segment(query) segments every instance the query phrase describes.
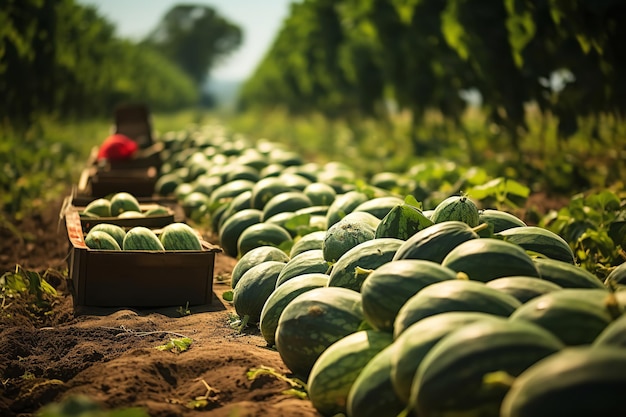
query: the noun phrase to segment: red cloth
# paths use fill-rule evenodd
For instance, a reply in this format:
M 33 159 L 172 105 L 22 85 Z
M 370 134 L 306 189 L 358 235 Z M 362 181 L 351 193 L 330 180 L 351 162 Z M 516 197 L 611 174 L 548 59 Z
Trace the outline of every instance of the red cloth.
M 138 149 L 137 143 L 128 137 L 121 134 L 115 134 L 108 137 L 99 148 L 98 156 L 98 160 L 104 159 L 113 160 L 121 160 L 131 158 Z

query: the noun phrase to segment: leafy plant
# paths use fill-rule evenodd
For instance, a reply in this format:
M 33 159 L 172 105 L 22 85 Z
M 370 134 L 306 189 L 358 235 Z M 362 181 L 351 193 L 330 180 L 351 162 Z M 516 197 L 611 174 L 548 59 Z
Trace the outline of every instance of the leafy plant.
M 626 203 L 610 190 L 603 190 L 586 195 L 580 194 L 573 197 L 568 205 L 557 211 L 553 210 L 542 218 L 539 225 L 548 229 L 558 234 L 566 240 L 574 252 L 578 262 L 586 269 L 602 278 L 606 276 L 611 267 L 624 262 L 626 258 Z
M 19 297 L 27 297 L 31 302 L 31 306 L 38 312 L 50 310 L 52 299 L 57 296 L 56 290 L 47 282 L 45 278 L 51 271 L 46 271 L 42 277 L 38 272 L 26 270 L 19 265 L 16 265 L 15 272 L 7 272 L 0 276 L 0 308 L 7 309 L 10 304 L 10 300 Z
M 481 185 L 477 185 L 470 188 L 465 193 L 473 199 L 480 201 L 486 206 L 494 204 L 496 209 L 501 210 L 510 209 L 514 209 L 522 206 L 530 194 L 530 189 L 524 185 L 514 180 L 508 178 L 500 177 L 489 181 Z
M 193 342 L 192 338 L 184 337 L 179 338 L 170 338 L 170 341 L 163 345 L 156 346 L 155 349 L 163 351 L 174 351 L 180 353 L 185 351 L 189 349 L 189 348 Z
M 301 380 L 297 378 L 290 378 L 278 372 L 273 368 L 265 366 L 261 366 L 258 368 L 252 368 L 247 373 L 248 380 L 254 380 L 264 375 L 269 375 L 287 383 L 291 386 L 291 388 L 282 392 L 283 394 L 295 396 L 302 399 L 306 399 L 307 397 L 306 384 Z

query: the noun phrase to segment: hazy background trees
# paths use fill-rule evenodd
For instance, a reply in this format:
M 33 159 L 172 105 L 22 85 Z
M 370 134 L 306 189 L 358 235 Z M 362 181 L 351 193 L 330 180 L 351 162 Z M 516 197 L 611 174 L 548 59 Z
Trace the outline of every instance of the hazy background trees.
M 92 7 L 79 5 L 73 0 L 5 0 L 0 12 L 0 112 L 2 123 L 18 127 L 29 126 L 40 114 L 52 114 L 62 117 L 109 116 L 117 103 L 125 101 L 144 101 L 154 110 L 174 110 L 196 105 L 200 100 L 203 84 L 214 64 L 241 45 L 242 29 L 217 14 L 215 10 L 205 6 L 176 6 L 164 16 L 163 20 L 145 42 L 139 44 L 116 36 L 114 22 L 107 21 Z

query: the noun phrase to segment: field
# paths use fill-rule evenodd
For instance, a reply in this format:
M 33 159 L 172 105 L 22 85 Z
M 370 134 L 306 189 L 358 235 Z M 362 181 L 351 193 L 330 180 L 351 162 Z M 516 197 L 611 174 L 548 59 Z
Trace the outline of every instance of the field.
M 99 309 L 76 315 L 66 282 L 68 241 L 59 213 L 63 197 L 69 193 L 71 184 L 67 182 L 53 195 L 39 202 L 35 197 L 37 184 L 24 192 L 29 196 L 21 207 L 14 207 L 13 222 L 0 229 L 0 272 L 14 272 L 17 264 L 23 270 L 41 276 L 56 290 L 56 296 L 41 294 L 32 289 L 19 295 L 3 292 L 0 365 L 0 414 L 4 416 L 61 416 L 60 405 L 70 406 L 72 401 L 83 401 L 81 407 L 99 407 L 103 410 L 127 410 L 127 414 L 101 414 L 125 416 L 174 416 L 179 415 L 234 416 L 320 416 L 311 402 L 294 394 L 288 378 L 293 377 L 275 349 L 269 348 L 256 326 L 249 326 L 241 332 L 231 325 L 235 312 L 232 303 L 224 300 L 223 295 L 230 290 L 230 274 L 238 259 L 222 253 L 216 259 L 213 303 L 202 310 L 184 307 L 155 310 L 121 309 Z M 496 201 L 530 224 L 537 224 L 547 213 L 567 206 L 571 196 L 539 188 L 516 206 L 512 200 L 502 199 Z M 431 206 L 445 194 L 454 192 L 449 178 L 443 179 L 430 172 L 438 188 L 426 189 Z M 186 351 L 156 348 L 187 336 L 194 341 Z M 219 244 L 219 238 L 206 222 L 198 224 L 209 241 Z M 298 149 L 309 157 L 320 151 L 313 149 Z M 460 163 L 456 172 L 465 179 L 469 178 Z M 85 145 L 76 155 L 79 160 L 90 147 Z M 311 143 L 299 138 L 293 140 L 302 146 Z M 102 125 L 90 130 L 101 136 Z M 509 197 L 515 200 L 515 190 L 509 187 Z M 76 172 L 65 173 L 65 178 L 75 178 Z M 169 121 L 171 127 L 184 124 Z M 292 135 L 299 128 L 292 126 Z

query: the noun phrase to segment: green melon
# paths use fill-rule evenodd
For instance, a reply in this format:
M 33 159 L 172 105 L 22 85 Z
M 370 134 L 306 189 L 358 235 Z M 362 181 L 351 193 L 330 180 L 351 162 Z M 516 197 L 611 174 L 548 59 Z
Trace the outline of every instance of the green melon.
M 622 263 L 616 267 L 615 266 L 607 276 L 605 280 L 605 283 L 607 286 L 612 284 L 621 285 L 626 285 L 626 263 Z
M 495 289 L 488 287 L 482 282 L 456 279 L 458 280 L 447 280 L 429 285 L 410 298 L 406 302 L 400 309 L 394 323 L 394 337 L 398 338 L 409 326 L 426 318 L 440 313 L 456 311 L 469 311 L 480 312 L 505 317 L 509 316 L 522 304 L 512 296 Z
M 111 217 L 111 204 L 109 200 L 105 198 L 100 198 L 90 202 L 84 209 L 83 211 L 85 214 L 92 215 L 99 217 Z
M 458 221 L 446 221 L 425 228 L 417 232 L 406 240 L 398 250 L 394 256 L 394 260 L 405 259 L 418 259 L 431 261 L 441 263 L 448 253 L 460 244 L 466 241 L 479 238 L 478 234 L 466 223 Z
M 538 226 L 526 226 L 522 227 L 511 228 L 500 232 L 499 235 L 509 242 L 517 244 L 527 251 L 538 253 L 547 257 L 553 259 L 574 264 L 574 253 L 566 241 L 554 232 Z
M 281 271 L 284 267 L 286 263 L 275 261 L 265 261 L 253 267 L 244 273 L 236 285 L 233 290 L 233 304 L 238 315 L 242 319 L 247 316 L 249 323 L 258 323 L 260 319 L 262 310 L 265 303 L 274 290 L 276 285 L 276 281 Z
M 90 232 L 99 231 L 103 231 L 109 234 L 115 239 L 121 249 L 122 245 L 123 247 L 123 242 L 126 232 L 123 228 L 119 226 L 114 224 L 105 223 L 101 223 L 93 226 L 90 230 Z
M 237 196 L 252 189 L 256 183 L 252 181 L 243 179 L 240 179 L 225 183 L 212 191 L 209 197 L 210 206 L 215 206 L 221 203 L 230 201 Z
M 458 272 L 462 272 L 468 275 L 470 279 L 485 282 L 501 277 L 518 275 L 540 277 L 539 273 L 532 258 L 518 245 L 508 242 L 492 238 L 478 238 L 461 243 L 446 255 L 441 264 Z
M 487 286 L 504 292 L 513 296 L 521 302 L 522 304 L 544 294 L 562 289 L 560 286 L 552 282 L 535 277 L 519 276 L 510 276 L 492 280 L 486 283 Z
M 289 256 L 292 257 L 309 250 L 323 249 L 323 244 L 326 233 L 325 229 L 312 232 L 308 233 L 300 237 L 295 239 L 294 244 L 291 249 Z
M 591 416 L 620 417 L 625 415 L 624 396 L 626 389 L 626 349 L 613 347 L 585 347 L 564 349 L 536 363 L 517 378 L 503 400 L 499 417 L 520 417 Z
M 498 380 L 498 376 L 503 374 L 512 377 L 516 377 L 537 362 L 562 350 L 564 346 L 553 334 L 532 323 L 520 322 L 513 322 L 503 319 L 477 321 L 452 332 L 433 347 L 422 361 L 414 377 L 411 390 L 410 403 L 414 412 L 420 416 L 461 415 L 478 415 L 486 417 L 498 417 L 502 401 L 508 390 L 507 385 Z
M 143 213 L 139 211 L 129 210 L 130 211 L 125 211 L 121 213 L 117 216 L 117 218 L 124 219 L 134 219 L 141 218 L 145 217 L 144 213 Z
M 347 400 L 346 411 L 348 417 L 398 417 L 404 408 L 403 402 L 399 399 L 394 390 L 391 380 L 391 359 L 395 350 L 394 344 L 386 347 L 367 362 L 353 383 L 348 394 Z
M 269 223 L 260 223 L 251 225 L 242 232 L 237 241 L 238 255 L 240 257 L 244 255 L 249 251 L 257 247 L 271 245 L 278 247 L 285 243 L 292 242 L 293 240 L 290 233 L 284 228 L 278 225 Z
M 421 230 L 433 225 L 433 222 L 426 218 L 418 208 L 405 203 L 401 203 L 393 207 L 384 217 L 381 221 L 376 230 L 376 238 L 389 237 L 406 240 Z
M 392 343 L 392 337 L 388 333 L 371 330 L 362 330 L 346 336 L 329 346 L 319 357 L 312 368 L 307 381 L 307 390 L 309 398 L 315 408 L 323 415 L 335 415 L 341 413 L 346 413 L 347 398 L 352 385 L 365 365 L 377 354 Z
M 328 229 L 333 225 L 350 213 L 358 206 L 369 199 L 365 193 L 356 190 L 354 191 L 349 191 L 345 193 L 337 195 L 335 199 L 329 207 L 327 214 L 327 221 L 326 228 Z
M 317 182 L 313 182 L 305 187 L 303 191 L 310 199 L 313 205 L 328 206 L 333 202 L 336 196 L 336 193 L 333 187 L 325 183 Z
M 225 254 L 232 257 L 237 257 L 238 251 L 237 242 L 244 230 L 253 225 L 261 223 L 262 211 L 255 209 L 244 209 L 231 215 L 223 224 L 219 231 L 219 237 L 220 245 L 223 249 Z
M 611 295 L 607 290 L 595 289 L 563 289 L 558 291 L 550 292 L 525 303 L 510 316 L 510 321 L 525 321 L 534 323 L 548 330 L 557 336 L 567 345 L 572 346 L 592 343 L 595 339 L 614 319 L 611 308 Z
M 375 238 L 376 229 L 371 222 L 364 221 L 364 217 L 373 216 L 368 213 L 362 213 L 360 214 L 352 213 L 336 223 L 326 230 L 322 248 L 324 255 L 324 259 L 329 262 L 337 262 L 341 256 L 357 245 Z
M 142 226 L 136 226 L 127 231 L 123 241 L 122 250 L 136 250 L 159 251 L 163 251 L 165 250 L 160 240 L 152 230 Z
M 382 197 L 376 197 L 368 200 L 360 204 L 354 208 L 353 212 L 367 212 L 382 220 L 394 207 L 404 204 L 404 202 L 402 198 L 394 196 L 384 196 Z
M 164 206 L 158 205 L 156 206 L 148 209 L 144 212 L 143 213 L 144 217 L 166 216 L 171 214 L 171 210 Z
M 118 192 L 111 197 L 110 202 L 110 210 L 112 216 L 118 216 L 122 213 L 128 211 L 141 212 L 140 205 L 136 197 L 128 192 Z
M 196 231 L 190 226 L 184 223 L 177 222 L 165 226 L 162 231 L 159 237 L 161 242 L 166 250 L 187 250 L 198 251 L 202 250 L 202 245 L 199 237 Z
M 91 230 L 85 237 L 85 243 L 89 249 L 105 250 L 122 250 L 114 237 L 104 231 L 98 230 Z
M 433 223 L 440 223 L 446 221 L 460 221 L 466 223 L 471 227 L 476 227 L 479 223 L 479 212 L 475 203 L 466 196 L 451 196 L 439 203 L 435 208 L 430 218 Z
M 294 374 L 302 379 L 306 380 L 315 362 L 324 351 L 335 342 L 348 335 L 358 331 L 363 321 L 363 316 L 360 293 L 344 288 L 330 287 L 316 288 L 299 295 L 286 306 L 279 319 L 275 335 L 276 348 L 285 364 Z
M 370 240 L 357 245 L 341 256 L 337 262 L 333 264 L 330 274 L 329 286 L 348 288 L 360 292 L 364 281 L 370 272 L 386 263 L 391 261 L 396 251 L 404 241 L 392 238 L 380 238 Z
M 626 314 L 623 314 L 623 306 L 620 307 L 622 315 L 607 325 L 607 327 L 597 336 L 593 342 L 593 345 L 598 346 L 603 346 L 607 345 L 626 348 Z
M 451 280 L 456 278 L 455 272 L 434 262 L 421 260 L 413 260 L 407 259 L 389 262 L 375 269 L 364 282 L 361 288 L 362 304 L 365 318 L 372 327 L 378 330 L 392 332 L 395 319 L 402 305 L 410 298 L 422 289 L 429 285 L 446 280 Z
M 326 287 L 328 282 L 328 275 L 320 273 L 308 273 L 293 278 L 275 289 L 266 301 L 261 312 L 259 326 L 262 335 L 269 346 L 275 345 L 275 335 L 279 318 L 282 312 L 289 303 L 299 295 L 314 288 Z
M 252 188 L 251 203 L 251 207 L 256 209 L 263 210 L 268 201 L 275 196 L 284 192 L 293 191 L 293 189 L 284 183 L 282 179 L 278 177 L 265 177 L 256 182 Z
M 311 250 L 295 256 L 289 260 L 281 272 L 277 280 L 276 285 L 277 287 L 300 275 L 311 273 L 320 273 L 329 274 L 330 266 L 324 258 L 322 250 L 318 249 L 316 250 Z
M 595 275 L 579 266 L 549 258 L 532 258 L 542 279 L 552 282 L 564 288 L 591 288 L 604 289 L 606 288 L 600 280 Z
M 482 320 L 496 319 L 500 317 L 487 313 L 463 311 L 465 312 L 445 312 L 428 317 L 410 326 L 395 339 L 394 344 L 396 348 L 391 360 L 391 381 L 394 391 L 404 404 L 409 404 L 412 382 L 416 372 L 427 353 L 443 338 L 454 331 L 474 322 Z
M 245 191 L 240 194 L 232 198 L 226 205 L 226 207 L 221 214 L 217 223 L 217 229 L 218 233 L 224 224 L 230 217 L 239 212 L 251 208 L 251 191 Z
M 185 216 L 195 221 L 201 221 L 209 212 L 211 205 L 210 197 L 200 192 L 193 191 L 179 199 L 184 212 Z
M 525 222 L 512 214 L 504 211 L 492 209 L 486 209 L 479 211 L 479 221 L 491 225 L 493 233 L 499 233 L 505 230 L 517 227 L 523 227 L 527 226 Z
M 263 214 L 262 219 L 264 221 L 277 214 L 287 212 L 295 212 L 296 210 L 312 206 L 313 204 L 307 195 L 300 191 L 289 191 L 280 193 L 271 198 L 266 204 L 263 209 Z
M 234 266 L 231 275 L 231 287 L 234 288 L 243 274 L 256 265 L 266 261 L 278 261 L 286 264 L 290 258 L 285 252 L 274 246 L 262 246 L 251 250 L 241 257 Z

